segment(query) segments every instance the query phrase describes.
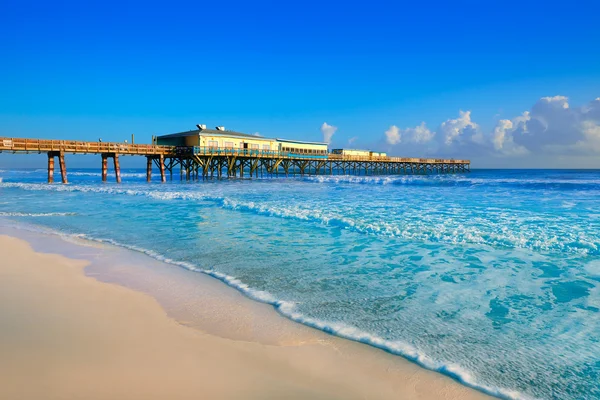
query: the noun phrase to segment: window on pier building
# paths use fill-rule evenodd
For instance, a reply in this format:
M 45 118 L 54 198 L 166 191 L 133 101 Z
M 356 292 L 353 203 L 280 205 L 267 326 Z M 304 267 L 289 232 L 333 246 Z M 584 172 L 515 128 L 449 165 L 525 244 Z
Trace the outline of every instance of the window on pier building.
M 263 146 L 263 150 L 268 150 L 266 151 L 270 150 L 270 145 L 266 144 L 264 145 Z
M 251 149 L 259 149 L 259 144 L 251 144 Z
M 233 142 L 225 142 L 224 145 L 225 148 L 233 148 L 234 146 Z
M 208 147 L 218 147 L 218 141 L 208 141 Z

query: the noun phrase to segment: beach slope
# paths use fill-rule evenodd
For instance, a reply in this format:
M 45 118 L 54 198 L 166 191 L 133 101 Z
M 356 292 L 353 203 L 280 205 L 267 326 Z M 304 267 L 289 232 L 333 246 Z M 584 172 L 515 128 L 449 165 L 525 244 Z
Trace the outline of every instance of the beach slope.
M 379 351 L 354 343 L 349 346 L 357 351 L 340 351 L 336 346 L 315 342 L 292 346 L 275 346 L 223 338 L 181 325 L 169 317 L 153 297 L 113 284 L 102 283 L 82 273 L 86 262 L 51 254 L 35 253 L 26 241 L 7 236 L 0 237 L 0 399 L 198 399 L 202 398 L 287 399 L 475 399 L 488 397 L 449 379 L 407 362 L 394 362 L 391 355 L 362 357 Z

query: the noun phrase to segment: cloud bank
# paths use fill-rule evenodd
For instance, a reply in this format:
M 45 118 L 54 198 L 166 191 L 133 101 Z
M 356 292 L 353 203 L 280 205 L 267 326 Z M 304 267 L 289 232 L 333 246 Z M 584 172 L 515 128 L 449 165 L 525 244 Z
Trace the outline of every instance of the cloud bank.
M 530 109 L 511 119 L 499 119 L 491 130 L 485 130 L 473 120 L 470 111 L 459 111 L 458 117 L 449 119 L 440 124 L 436 130 L 430 130 L 424 122 L 415 127 L 402 129 L 395 125 L 386 130 L 382 138 L 383 147 L 394 154 L 412 154 L 433 156 L 488 157 L 507 158 L 544 157 L 548 159 L 555 157 L 585 157 L 596 160 L 600 165 L 600 107 L 600 97 L 581 107 L 571 107 L 566 96 L 554 96 L 540 98 Z

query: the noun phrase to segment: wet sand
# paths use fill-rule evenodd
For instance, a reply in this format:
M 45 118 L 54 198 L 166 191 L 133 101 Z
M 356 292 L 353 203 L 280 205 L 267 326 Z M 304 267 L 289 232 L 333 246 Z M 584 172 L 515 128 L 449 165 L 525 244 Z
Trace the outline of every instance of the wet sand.
M 173 270 L 145 275 L 145 280 L 138 279 L 144 267 L 132 262 L 93 265 L 83 272 L 90 262 L 36 252 L 23 240 L 3 235 L 0 242 L 0 398 L 20 399 L 309 399 L 481 399 L 489 397 L 440 374 L 426 370 L 401 358 L 362 344 L 334 337 L 292 322 L 278 315 L 270 306 L 252 301 L 214 279 L 204 276 L 185 284 L 176 275 L 190 272 Z M 185 307 L 170 306 L 170 300 L 174 305 L 173 292 L 185 297 Z M 111 253 L 110 249 L 97 246 L 89 251 L 94 254 Z

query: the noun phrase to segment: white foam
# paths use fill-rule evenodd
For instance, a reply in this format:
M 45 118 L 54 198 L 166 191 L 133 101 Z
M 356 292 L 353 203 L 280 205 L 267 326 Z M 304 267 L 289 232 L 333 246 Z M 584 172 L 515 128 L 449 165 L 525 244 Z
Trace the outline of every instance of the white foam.
M 329 183 L 379 184 L 378 185 L 424 183 L 438 184 L 442 183 L 482 185 L 496 185 L 507 184 L 530 185 L 600 185 L 600 179 L 557 179 L 553 178 L 543 179 L 490 178 L 475 178 L 464 175 L 392 175 L 370 176 L 340 175 L 333 175 L 329 176 L 313 176 L 302 178 L 308 182 Z
M 72 171 L 74 172 L 69 172 L 69 175 L 74 176 L 90 176 L 99 177 L 101 176 L 101 172 L 92 172 Z M 136 173 L 122 172 L 120 177 L 128 177 L 143 178 L 147 177 L 145 173 Z M 109 171 L 109 174 L 115 172 L 113 171 Z
M 542 232 L 524 229 L 523 221 L 513 224 L 509 219 L 513 216 L 503 216 L 509 226 L 502 230 L 488 220 L 482 220 L 475 224 L 465 224 L 446 216 L 442 224 L 435 221 L 424 222 L 420 217 L 409 221 L 389 222 L 348 216 L 344 210 L 332 211 L 327 207 L 322 207 L 318 204 L 311 207 L 238 200 L 212 192 L 127 189 L 115 186 L 55 185 L 23 183 L 1 183 L 0 187 L 20 188 L 26 190 L 36 190 L 122 194 L 132 196 L 143 196 L 158 200 L 209 200 L 226 209 L 249 212 L 257 214 L 311 222 L 326 226 L 335 226 L 360 233 L 414 240 L 458 244 L 477 244 L 507 248 L 523 248 L 538 251 L 553 251 L 573 253 L 585 255 L 600 253 L 600 243 L 596 237 L 588 235 L 585 231 L 573 232 L 573 227 L 557 227 L 555 231 Z M 529 223 L 540 216 L 526 216 Z M 513 225 L 522 227 L 518 230 L 508 229 Z M 455 214 L 460 216 L 461 210 L 457 209 Z M 315 178 L 339 178 L 335 177 L 313 177 Z
M 42 217 L 65 216 L 72 216 L 77 215 L 77 213 L 71 212 L 61 212 L 39 213 L 32 213 L 10 212 L 0 212 L 0 217 Z
M 507 399 L 515 399 L 534 400 L 514 390 L 492 387 L 478 383 L 476 375 L 456 364 L 442 362 L 432 359 L 414 347 L 401 341 L 391 341 L 361 330 L 353 326 L 337 322 L 325 321 L 308 317 L 297 311 L 296 303 L 278 299 L 269 292 L 254 289 L 237 278 L 217 271 L 213 269 L 203 269 L 191 263 L 173 260 L 155 251 L 121 243 L 111 239 L 96 238 L 85 234 L 68 234 L 47 228 L 41 228 L 18 224 L 10 227 L 46 234 L 57 235 L 64 240 L 81 244 L 81 240 L 107 244 L 142 253 L 161 262 L 181 267 L 196 272 L 204 273 L 217 279 L 252 299 L 271 305 L 282 315 L 294 321 L 339 337 L 369 345 L 410 360 L 428 369 L 442 373 L 451 377 L 466 385 L 482 391 L 491 395 Z

